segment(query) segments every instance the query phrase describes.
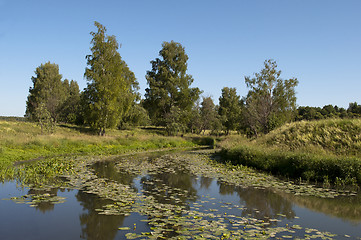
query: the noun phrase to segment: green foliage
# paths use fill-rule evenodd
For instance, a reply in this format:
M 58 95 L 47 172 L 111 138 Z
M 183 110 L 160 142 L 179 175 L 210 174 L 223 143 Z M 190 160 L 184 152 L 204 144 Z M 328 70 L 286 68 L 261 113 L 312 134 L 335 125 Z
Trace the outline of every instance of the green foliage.
M 202 127 L 201 110 L 199 105 L 199 101 L 196 101 L 196 102 L 188 116 L 187 116 L 189 120 L 188 121 L 188 125 L 187 127 L 189 132 L 198 134 L 202 131 Z
M 70 160 L 66 160 L 60 157 L 56 158 L 48 158 L 48 159 L 29 164 L 23 164 L 14 168 L 8 168 L 7 171 L 2 174 L 0 172 L 0 180 L 4 181 L 6 179 L 11 180 L 15 179 L 20 182 L 24 184 L 38 184 L 40 185 L 44 183 L 48 184 L 53 183 L 51 184 L 57 183 L 61 184 L 63 181 L 56 177 L 60 176 L 59 175 L 71 173 L 74 165 L 74 162 Z
M 262 69 L 260 73 L 255 73 L 255 78 L 245 77 L 245 82 L 248 88 L 250 88 L 246 99 L 245 100 L 245 112 L 246 120 L 245 122 L 255 135 L 259 133 L 266 133 L 288 121 L 292 121 L 294 112 L 296 109 L 296 103 L 295 88 L 299 81 L 295 78 L 284 80 L 280 78 L 281 71 L 277 70 L 277 65 L 275 61 L 271 60 L 266 60 L 264 63 L 264 69 Z
M 37 119 L 38 122 L 41 128 L 41 133 L 43 134 L 45 129 L 48 133 L 52 133 L 54 128 L 54 123 L 52 117 L 51 119 L 51 115 L 47 109 L 45 103 L 40 103 L 35 109 L 35 110 L 33 114 L 35 119 Z
M 61 80 L 62 76 L 59 72 L 59 65 L 48 62 L 38 67 L 35 72 L 36 76 L 32 77 L 33 87 L 30 88 L 26 108 L 26 116 L 33 121 L 38 121 L 41 126 L 52 130 L 51 123 L 61 122 L 78 123 L 80 118 L 80 98 L 79 87 L 76 81 L 71 80 L 70 82 L 66 79 L 63 81 Z
M 349 103 L 349 108 L 348 106 L 347 112 L 350 117 L 361 117 L 361 105 L 358 105 L 357 102 L 353 102 L 355 103 Z
M 201 92 L 198 88 L 192 88 L 189 86 L 193 83 L 193 79 L 191 75 L 187 74 L 187 65 L 188 57 L 182 44 L 173 41 L 169 42 L 164 42 L 159 53 L 160 58 L 157 58 L 151 62 L 153 70 L 147 71 L 146 78 L 149 86 L 146 90 L 144 105 L 148 112 L 152 121 L 154 124 L 164 126 L 169 125 L 169 117 L 167 117 L 171 112 L 172 107 L 178 108 L 181 112 L 180 120 L 182 121 L 181 125 L 186 125 L 190 119 L 190 113 L 195 102 L 198 99 Z
M 283 151 L 279 149 L 267 149 L 262 146 L 250 145 L 243 145 L 228 149 L 224 149 L 220 152 L 224 159 L 230 161 L 234 164 L 240 164 L 258 169 L 278 175 L 295 179 L 301 178 L 310 181 L 322 182 L 326 180 L 327 185 L 330 181 L 337 185 L 337 181 L 342 181 L 345 183 L 351 184 L 355 181 L 359 184 L 361 184 L 361 162 L 360 158 L 314 154 L 305 152 L 295 152 Z
M 215 104 L 214 103 L 211 97 L 203 97 L 203 100 L 201 104 L 200 113 L 200 117 L 202 126 L 202 130 L 205 132 L 207 130 L 213 130 L 211 131 L 217 130 L 217 123 L 215 122 L 219 121 L 218 113 L 217 113 Z
M 119 46 L 116 40 L 115 36 L 106 36 L 106 28 L 99 23 L 95 22 L 98 32 L 90 32 L 93 37 L 91 50 L 92 54 L 86 56 L 87 60 L 87 67 L 84 75 L 88 81 L 87 87 L 84 91 L 83 98 L 85 122 L 91 125 L 95 129 L 99 129 L 99 135 L 104 135 L 106 128 L 111 128 L 117 126 L 127 114 L 132 104 L 138 97 L 136 91 L 138 88 L 138 83 L 135 78 L 134 73 L 130 71 L 126 63 L 122 60 L 120 55 L 117 51 Z
M 36 76 L 32 78 L 33 86 L 29 88 L 29 93 L 26 104 L 26 116 L 33 120 L 38 121 L 39 119 L 37 118 L 36 109 L 39 109 L 41 104 L 50 113 L 51 117 L 55 123 L 58 119 L 59 113 L 59 108 L 66 98 L 62 81 L 61 80 L 62 76 L 59 72 L 59 65 L 48 62 L 43 64 L 36 68 L 35 72 Z
M 184 131 L 185 127 L 186 126 L 182 124 L 181 117 L 182 112 L 181 112 L 180 108 L 176 107 L 177 106 L 172 106 L 169 113 L 168 113 L 164 116 L 165 124 L 165 128 L 169 136 L 174 136 L 178 134 L 180 132 Z
M 60 121 L 66 123 L 70 123 L 74 124 L 81 123 L 81 113 L 80 98 L 80 94 L 79 87 L 76 81 L 71 80 L 70 83 L 66 78 L 63 83 L 65 91 L 66 98 L 62 105 L 60 107 Z
M 151 123 L 150 122 L 150 121 L 148 113 L 141 105 L 142 104 L 138 104 L 134 103 L 133 105 L 122 119 L 120 122 L 119 129 L 126 129 L 131 126 L 145 126 Z
M 237 94 L 235 88 L 231 88 L 225 87 L 222 90 L 222 94 L 220 98 L 219 99 L 219 105 L 218 112 L 220 116 L 221 122 L 225 129 L 227 135 L 231 130 L 235 130 L 239 127 L 241 116 L 241 103 L 240 98 Z
M 318 107 L 308 107 L 310 106 L 302 107 L 298 107 L 297 112 L 298 112 L 296 117 L 295 118 L 296 121 L 307 120 L 317 120 L 331 118 L 349 118 L 356 117 L 358 116 L 356 112 L 355 111 L 355 115 L 350 108 L 346 111 L 346 109 L 331 105 L 326 105 L 322 108 Z M 351 102 L 350 105 L 354 106 Z
M 192 142 L 198 145 L 203 146 L 208 146 L 212 148 L 215 147 L 216 142 L 215 138 L 211 137 L 193 137 L 192 140 Z

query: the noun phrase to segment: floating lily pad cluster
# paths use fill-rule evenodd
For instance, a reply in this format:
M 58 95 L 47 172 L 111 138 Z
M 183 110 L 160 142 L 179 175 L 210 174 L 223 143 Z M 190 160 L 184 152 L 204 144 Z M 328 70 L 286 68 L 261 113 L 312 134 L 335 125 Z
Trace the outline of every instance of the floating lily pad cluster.
M 18 197 L 13 197 L 9 199 L 13 201 L 16 203 L 22 203 L 29 204 L 30 207 L 37 207 L 40 205 L 38 204 L 47 203 L 55 204 L 64 203 L 66 198 L 54 195 L 54 194 L 45 193 L 43 194 L 29 194 Z

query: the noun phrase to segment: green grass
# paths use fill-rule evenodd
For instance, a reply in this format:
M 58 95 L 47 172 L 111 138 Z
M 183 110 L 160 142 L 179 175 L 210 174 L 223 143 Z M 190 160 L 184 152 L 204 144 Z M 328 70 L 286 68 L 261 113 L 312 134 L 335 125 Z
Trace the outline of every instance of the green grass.
M 221 154 L 225 161 L 229 161 L 235 164 L 240 164 L 248 166 L 278 175 L 295 179 L 303 179 L 308 181 L 321 182 L 327 187 L 331 184 L 337 187 L 343 187 L 346 185 L 361 185 L 361 120 L 334 119 L 328 120 L 290 123 L 263 136 L 257 139 L 250 141 L 241 136 L 233 136 L 223 141 L 221 144 L 222 149 Z
M 19 121 L 10 121 L 0 120 L 0 169 L 10 166 L 15 162 L 38 158 L 72 154 L 93 155 L 114 155 L 132 151 L 142 151 L 169 148 L 181 148 L 198 146 L 192 140 L 192 138 L 168 137 L 162 135 L 162 129 L 156 128 L 142 129 L 138 128 L 130 130 L 108 130 L 106 136 L 100 137 L 92 133 L 90 129 L 67 125 L 62 125 L 56 126 L 55 133 L 42 135 L 40 128 L 35 123 Z
M 305 151 L 329 153 L 339 155 L 348 155 L 361 156 L 361 119 L 327 119 L 329 120 L 313 121 L 304 121 L 287 124 L 280 128 L 275 130 L 261 138 L 256 142 L 270 146 L 276 145 L 279 148 L 292 151 L 295 150 L 304 149 Z

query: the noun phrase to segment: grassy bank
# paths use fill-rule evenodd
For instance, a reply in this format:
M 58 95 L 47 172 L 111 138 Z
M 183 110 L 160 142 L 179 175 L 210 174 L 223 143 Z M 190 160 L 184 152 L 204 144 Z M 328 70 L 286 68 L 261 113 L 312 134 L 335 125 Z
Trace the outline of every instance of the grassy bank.
M 191 147 L 199 145 L 191 138 L 171 137 L 163 136 L 161 129 L 152 128 L 146 129 L 120 130 L 108 130 L 106 136 L 102 137 L 93 134 L 90 129 L 67 125 L 62 125 L 56 126 L 55 132 L 52 134 L 41 135 L 41 128 L 34 123 L 17 121 L 8 121 L 0 120 L 0 169 L 10 166 L 15 162 L 45 157 L 74 154 L 83 155 L 113 155 L 133 151 L 141 151 L 168 148 L 176 148 Z
M 326 188 L 333 184 L 337 187 L 344 187 L 348 185 L 356 186 L 361 184 L 361 120 L 339 120 L 330 120 L 303 122 L 299 122 L 288 124 L 256 140 L 249 141 L 240 136 L 233 136 L 224 141 L 221 145 L 222 149 L 221 154 L 223 157 L 224 161 L 229 161 L 234 164 L 240 164 L 253 167 L 257 169 L 290 178 L 318 182 L 322 182 Z

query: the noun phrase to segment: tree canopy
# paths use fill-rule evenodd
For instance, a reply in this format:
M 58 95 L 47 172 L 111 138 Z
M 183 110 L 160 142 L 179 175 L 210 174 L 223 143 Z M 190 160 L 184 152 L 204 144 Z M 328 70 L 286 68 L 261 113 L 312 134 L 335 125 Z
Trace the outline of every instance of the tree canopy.
M 29 94 L 27 99 L 26 108 L 26 115 L 32 119 L 37 121 L 39 120 L 37 116 L 36 112 L 38 112 L 37 108 L 41 108 L 43 112 L 44 111 L 49 112 L 50 116 L 55 123 L 58 119 L 59 112 L 58 110 L 61 105 L 64 101 L 66 97 L 62 80 L 62 76 L 59 72 L 59 66 L 54 63 L 46 62 L 48 63 L 42 64 L 36 68 L 35 72 L 35 76 L 31 77 L 33 86 L 29 88 Z
M 173 120 L 175 115 L 182 124 L 186 124 L 189 119 L 189 115 L 196 100 L 198 99 L 201 92 L 198 88 L 192 88 L 190 87 L 194 80 L 192 76 L 187 73 L 187 63 L 188 57 L 183 46 L 179 43 L 173 41 L 169 42 L 163 42 L 162 47 L 159 53 L 160 58 L 151 61 L 152 69 L 147 71 L 146 78 L 149 86 L 146 90 L 144 104 L 144 106 L 147 110 L 153 123 L 157 125 L 162 125 L 164 126 L 170 121 L 165 119 L 171 115 Z
M 237 95 L 236 88 L 232 88 L 224 87 L 222 90 L 222 94 L 220 98 L 219 99 L 219 105 L 218 112 L 220 116 L 223 125 L 225 129 L 227 134 L 232 130 L 236 130 L 238 127 L 240 123 L 241 108 L 241 104 L 240 97 Z
M 104 135 L 106 128 L 117 126 L 126 115 L 133 103 L 138 97 L 137 91 L 138 89 L 138 83 L 135 78 L 134 74 L 123 60 L 118 52 L 119 45 L 116 40 L 115 36 L 110 36 L 106 35 L 106 28 L 98 22 L 94 22 L 98 32 L 90 32 L 93 37 L 91 43 L 92 45 L 91 50 L 92 54 L 86 56 L 88 66 L 84 75 L 88 82 L 87 87 L 84 91 L 83 97 L 84 107 L 84 116 L 86 123 L 90 124 L 93 128 L 98 129 L 100 135 Z
M 288 121 L 291 121 L 296 108 L 296 95 L 295 88 L 299 81 L 295 78 L 285 80 L 280 77 L 281 71 L 276 69 L 278 64 L 272 60 L 266 60 L 264 63 L 264 68 L 258 73 L 254 73 L 255 77 L 245 77 L 245 83 L 250 90 L 249 91 L 245 101 L 246 105 L 246 123 L 255 135 L 259 132 L 266 133 Z
M 205 133 L 205 130 L 216 130 L 218 122 L 219 121 L 218 116 L 215 105 L 212 98 L 210 97 L 203 97 L 203 101 L 202 101 L 200 110 L 201 126 L 201 131 L 202 129 Z
M 237 94 L 235 88 L 223 87 L 219 101 L 219 105 L 215 106 L 211 97 L 204 97 L 201 103 L 199 98 L 202 91 L 196 87 L 191 87 L 194 81 L 192 75 L 188 74 L 188 56 L 180 43 L 172 41 L 163 43 L 158 57 L 150 61 L 152 69 L 146 72 L 146 78 L 148 86 L 145 90 L 145 99 L 140 98 L 138 83 L 134 74 L 120 55 L 118 51 L 120 47 L 115 36 L 106 34 L 107 30 L 101 23 L 95 22 L 96 31 L 90 33 L 92 37 L 91 44 L 91 54 L 86 56 L 87 64 L 84 75 L 87 81 L 87 87 L 80 93 L 77 81 L 67 79 L 63 80 L 57 64 L 48 62 L 40 65 L 35 71 L 26 104 L 26 116 L 39 123 L 42 129 L 53 129 L 54 123 L 60 122 L 76 124 L 86 124 L 99 131 L 99 135 L 105 135 L 105 129 L 115 127 L 122 129 L 132 126 L 152 124 L 164 127 L 169 135 L 187 131 L 194 133 L 200 133 L 210 129 L 214 133 L 221 129 L 227 134 L 234 130 L 241 131 L 250 136 L 256 136 L 260 133 L 265 134 L 289 121 L 314 120 L 329 118 L 361 118 L 361 106 L 356 102 L 350 103 L 347 109 L 328 104 L 322 107 L 296 106 L 296 89 L 298 82 L 297 78 L 282 79 L 275 60 L 265 60 L 263 69 L 252 77 L 247 76 L 243 79 L 249 91 L 242 99 Z
M 63 103 L 60 107 L 60 121 L 67 123 L 76 123 L 83 122 L 79 119 L 82 119 L 80 109 L 81 111 L 80 100 L 80 93 L 78 84 L 76 81 L 72 80 L 69 82 L 66 78 L 63 83 L 63 89 L 64 87 L 66 97 Z

